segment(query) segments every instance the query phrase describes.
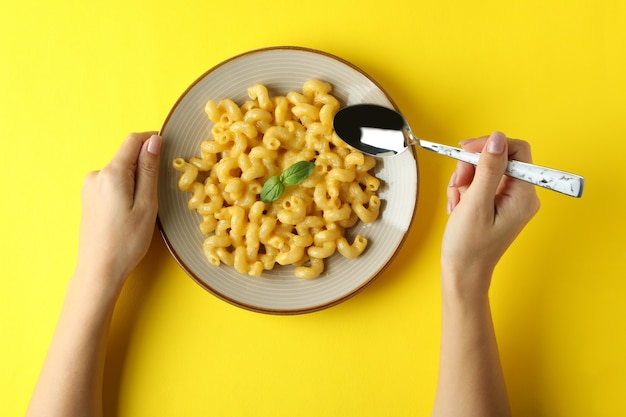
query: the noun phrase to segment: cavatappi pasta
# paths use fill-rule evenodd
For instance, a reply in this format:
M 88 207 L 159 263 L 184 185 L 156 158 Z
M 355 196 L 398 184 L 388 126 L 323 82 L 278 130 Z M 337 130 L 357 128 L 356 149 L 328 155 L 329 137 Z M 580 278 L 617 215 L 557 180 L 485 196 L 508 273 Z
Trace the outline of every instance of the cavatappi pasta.
M 304 82 L 301 92 L 290 92 L 283 96 L 270 97 L 266 86 L 259 83 L 248 88 L 249 101 L 239 105 L 229 99 L 207 102 L 205 112 L 214 125 L 212 129 L 213 139 L 201 142 L 199 155 L 189 159 L 175 158 L 172 166 L 181 173 L 178 183 L 180 189 L 193 194 L 188 201 L 189 209 L 197 212 L 203 218 L 198 227 L 206 236 L 202 249 L 212 265 L 231 265 L 240 273 L 258 276 L 277 265 L 296 265 L 294 275 L 300 278 L 316 278 L 323 272 L 325 259 L 337 252 L 348 258 L 358 257 L 367 246 L 367 239 L 358 234 L 350 243 L 343 232 L 358 222 L 372 222 L 379 216 L 380 200 L 376 193 L 381 182 L 368 172 L 375 166 L 375 160 L 348 146 L 335 135 L 332 125 L 333 116 L 341 105 L 331 93 L 331 85 L 318 79 Z M 260 195 L 264 182 L 272 176 L 278 176 L 291 165 L 302 160 L 314 162 L 316 170 L 298 186 L 288 187 L 278 199 L 270 203 L 261 202 Z

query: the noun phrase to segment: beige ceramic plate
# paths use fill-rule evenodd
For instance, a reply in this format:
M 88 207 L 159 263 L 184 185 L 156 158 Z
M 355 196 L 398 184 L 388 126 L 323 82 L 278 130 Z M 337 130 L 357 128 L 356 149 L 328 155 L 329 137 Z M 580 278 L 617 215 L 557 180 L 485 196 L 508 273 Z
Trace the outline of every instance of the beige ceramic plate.
M 256 278 L 237 273 L 233 267 L 223 265 L 216 267 L 208 263 L 202 251 L 203 237 L 198 229 L 199 218 L 187 208 L 188 193 L 181 192 L 177 187 L 179 173 L 172 168 L 171 161 L 177 157 L 189 158 L 198 154 L 200 141 L 207 139 L 212 125 L 203 110 L 207 100 L 229 98 L 241 103 L 247 99 L 247 87 L 257 83 L 264 83 L 272 95 L 285 94 L 289 91 L 300 91 L 305 80 L 316 78 L 333 84 L 333 93 L 343 104 L 373 103 L 395 108 L 393 102 L 377 83 L 362 71 L 344 60 L 320 51 L 293 47 L 278 47 L 251 51 L 225 61 L 206 72 L 187 89 L 172 109 L 161 130 L 163 138 L 159 184 L 159 210 L 158 219 L 161 233 L 170 251 L 182 268 L 200 285 L 218 297 L 240 307 L 255 311 L 278 314 L 295 314 L 315 311 L 340 303 L 360 291 L 380 275 L 393 258 L 403 242 L 413 218 L 417 199 L 417 165 L 414 152 L 405 152 L 395 158 L 378 159 L 376 176 L 383 182 L 379 195 L 383 201 L 381 217 L 369 225 L 358 224 L 349 233 L 350 237 L 359 232 L 369 240 L 368 248 L 358 259 L 348 260 L 337 254 L 327 260 L 326 269 L 322 276 L 313 280 L 302 280 L 294 277 L 292 267 L 278 267 Z

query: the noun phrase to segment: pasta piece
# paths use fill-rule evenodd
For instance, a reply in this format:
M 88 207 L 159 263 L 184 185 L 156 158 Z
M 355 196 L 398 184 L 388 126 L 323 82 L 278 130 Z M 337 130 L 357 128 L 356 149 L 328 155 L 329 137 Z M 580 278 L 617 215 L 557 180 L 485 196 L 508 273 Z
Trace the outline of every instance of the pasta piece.
M 365 249 L 367 245 L 367 239 L 360 235 L 358 235 L 355 239 L 352 245 L 350 245 L 345 237 L 340 238 L 337 242 L 337 250 L 345 257 L 351 259 L 355 258 L 361 254 Z
M 299 266 L 295 268 L 294 275 L 299 278 L 304 279 L 310 279 L 317 278 L 323 272 L 324 268 L 324 263 L 322 259 L 312 258 L 310 260 L 310 266 Z

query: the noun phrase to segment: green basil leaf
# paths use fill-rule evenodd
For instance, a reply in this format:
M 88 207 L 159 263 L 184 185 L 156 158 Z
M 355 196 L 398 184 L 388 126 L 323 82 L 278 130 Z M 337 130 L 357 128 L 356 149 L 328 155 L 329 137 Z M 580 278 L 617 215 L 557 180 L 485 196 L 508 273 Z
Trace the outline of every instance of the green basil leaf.
M 284 185 L 278 176 L 271 176 L 264 184 L 261 193 L 261 201 L 265 203 L 269 203 L 274 201 L 279 198 L 282 194 L 284 190 Z
M 280 176 L 280 181 L 286 186 L 291 186 L 296 185 L 300 183 L 306 179 L 312 173 L 315 168 L 315 164 L 313 162 L 305 161 L 300 161 L 288 167 Z

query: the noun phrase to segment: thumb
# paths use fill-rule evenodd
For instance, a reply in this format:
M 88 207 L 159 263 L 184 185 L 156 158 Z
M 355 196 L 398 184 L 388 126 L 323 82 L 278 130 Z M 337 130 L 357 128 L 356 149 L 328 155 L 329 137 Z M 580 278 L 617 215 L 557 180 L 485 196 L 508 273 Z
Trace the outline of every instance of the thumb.
M 494 132 L 489 137 L 482 150 L 473 180 L 469 190 L 476 195 L 479 201 L 484 203 L 493 202 L 495 195 L 506 168 L 508 161 L 508 146 L 506 136 L 500 132 Z
M 157 185 L 161 145 L 162 141 L 161 137 L 157 135 L 152 135 L 144 144 L 139 155 L 137 166 L 136 179 L 135 202 L 139 201 L 156 206 L 157 198 Z

